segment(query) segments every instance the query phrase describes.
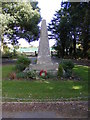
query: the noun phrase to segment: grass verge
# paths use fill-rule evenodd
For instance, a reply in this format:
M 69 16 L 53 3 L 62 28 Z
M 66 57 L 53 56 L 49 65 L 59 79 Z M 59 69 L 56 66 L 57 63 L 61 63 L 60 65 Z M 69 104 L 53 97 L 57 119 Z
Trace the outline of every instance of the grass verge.
M 39 99 L 43 101 L 43 100 L 48 99 L 64 99 L 75 98 L 82 97 L 82 101 L 83 100 L 85 96 L 86 98 L 88 95 L 88 67 L 84 66 L 75 66 L 75 69 L 74 67 L 73 72 L 82 78 L 81 79 L 80 81 L 67 80 L 69 81 L 59 80 L 35 80 L 31 81 L 27 80 L 8 80 L 8 74 L 14 70 L 14 65 L 6 65 L 2 67 L 2 74 L 3 78 L 2 85 L 2 89 L 3 101 L 32 101 L 32 99 Z M 13 98 L 15 99 L 10 99 Z

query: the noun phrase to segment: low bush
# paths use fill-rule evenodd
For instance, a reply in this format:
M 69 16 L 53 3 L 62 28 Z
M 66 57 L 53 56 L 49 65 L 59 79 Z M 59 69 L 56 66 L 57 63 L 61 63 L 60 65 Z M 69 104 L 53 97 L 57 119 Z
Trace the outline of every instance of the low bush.
M 26 79 L 36 79 L 36 74 L 37 76 L 36 71 L 29 71 L 27 72 L 20 72 L 16 74 L 17 79 L 23 79 L 21 78 Z
M 71 70 L 72 68 L 73 70 L 74 64 L 71 60 L 63 60 L 61 64 L 62 64 L 63 69 L 66 71 L 69 69 Z
M 35 70 L 34 70 L 27 72 L 27 77 L 32 79 L 36 79 L 36 77 L 37 75 Z
M 59 64 L 58 71 L 57 75 L 59 76 L 57 77 L 62 77 L 63 75 L 63 68 L 61 64 Z
M 12 53 L 8 52 L 4 53 L 2 53 L 2 58 L 12 58 L 13 54 L 12 56 Z
M 20 56 L 19 56 L 16 63 L 16 70 L 20 72 L 22 72 L 31 62 L 29 58 L 24 55 Z
M 64 77 L 71 77 L 72 75 L 72 70 L 74 67 L 74 63 L 70 60 L 63 60 L 61 64 L 62 64 L 62 66 L 65 71 Z
M 26 80 L 27 76 L 27 73 L 21 72 L 20 72 L 16 74 L 16 78 L 18 79 L 25 78 Z

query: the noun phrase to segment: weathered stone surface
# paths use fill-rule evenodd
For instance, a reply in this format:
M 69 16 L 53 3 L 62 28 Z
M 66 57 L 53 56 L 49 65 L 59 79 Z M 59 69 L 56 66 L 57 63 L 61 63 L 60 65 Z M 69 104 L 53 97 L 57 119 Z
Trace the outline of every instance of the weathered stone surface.
M 46 20 L 43 20 L 41 25 L 41 29 L 40 40 L 39 47 L 38 51 L 37 64 L 30 64 L 29 67 L 24 71 L 37 70 L 35 71 L 45 70 L 50 71 L 54 71 L 54 73 L 57 72 L 58 68 L 58 63 L 52 63 L 50 54 L 50 50 L 48 36 L 47 28 L 46 24 Z
M 39 70 L 45 70 L 50 71 L 48 70 L 53 70 L 57 71 L 58 69 L 58 64 L 52 64 L 54 63 L 50 64 L 52 63 L 48 64 L 35 64 L 37 65 L 33 64 L 29 66 L 29 70 L 33 70 L 31 69 L 36 70 L 38 71 Z
M 43 20 L 41 26 L 41 31 L 40 40 L 38 52 L 37 64 L 51 64 L 52 63 L 50 53 L 49 43 L 48 39 L 48 35 L 47 31 L 46 22 L 47 21 Z

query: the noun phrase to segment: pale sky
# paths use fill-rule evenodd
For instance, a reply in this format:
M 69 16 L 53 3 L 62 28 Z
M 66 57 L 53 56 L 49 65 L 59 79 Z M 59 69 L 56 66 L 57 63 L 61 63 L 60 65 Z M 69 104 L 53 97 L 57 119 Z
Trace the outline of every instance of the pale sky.
M 53 17 L 55 13 L 55 11 L 59 10 L 61 5 L 61 1 L 63 0 L 36 0 L 38 1 L 38 5 L 41 10 L 40 9 L 41 17 L 44 19 L 46 19 L 47 26 L 48 24 L 51 20 Z M 28 42 L 23 39 L 20 39 L 19 42 L 21 45 L 21 46 L 25 46 L 23 47 L 27 46 L 27 48 L 29 44 L 28 43 Z M 40 45 L 39 44 L 39 41 L 33 41 L 35 42 L 31 42 L 30 44 L 36 46 Z M 50 47 L 56 42 L 53 40 L 49 40 L 49 43 Z M 40 26 L 42 25 L 40 24 L 39 24 Z
M 60 6 L 62 0 L 37 0 L 38 2 L 38 6 L 40 7 L 41 11 L 40 10 L 41 14 L 41 16 L 44 20 L 45 18 L 47 23 L 49 23 L 51 20 L 56 10 L 60 9 L 61 4 Z
M 46 19 L 47 26 L 48 24 L 51 20 L 53 17 L 55 13 L 55 11 L 59 10 L 61 5 L 61 1 L 63 0 L 36 0 L 38 1 L 38 5 L 41 10 L 40 9 L 41 17 L 44 19 Z M 55 44 L 55 40 L 49 40 L 49 43 L 50 47 L 54 45 Z M 34 41 L 36 42 L 32 42 L 31 44 L 37 46 L 39 45 L 39 41 Z M 41 25 L 41 24 L 40 23 L 40 25 Z

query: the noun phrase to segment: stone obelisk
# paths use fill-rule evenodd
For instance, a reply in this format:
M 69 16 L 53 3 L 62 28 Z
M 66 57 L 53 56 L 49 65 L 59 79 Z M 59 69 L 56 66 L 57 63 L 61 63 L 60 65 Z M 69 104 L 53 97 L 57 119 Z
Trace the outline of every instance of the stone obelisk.
M 58 68 L 58 64 L 56 63 L 52 63 L 50 54 L 50 50 L 48 36 L 47 28 L 46 24 L 46 20 L 42 20 L 41 28 L 40 39 L 38 51 L 37 64 L 30 64 L 29 67 L 24 70 L 27 71 L 36 70 L 38 72 L 42 70 L 51 71 L 55 73 L 56 71 L 57 73 Z
M 46 24 L 46 20 L 43 20 L 41 26 L 40 40 L 39 44 L 38 55 L 37 60 L 37 64 L 51 64 L 52 63 L 50 54 L 50 50 L 48 38 L 48 34 Z

